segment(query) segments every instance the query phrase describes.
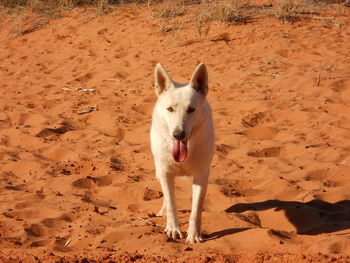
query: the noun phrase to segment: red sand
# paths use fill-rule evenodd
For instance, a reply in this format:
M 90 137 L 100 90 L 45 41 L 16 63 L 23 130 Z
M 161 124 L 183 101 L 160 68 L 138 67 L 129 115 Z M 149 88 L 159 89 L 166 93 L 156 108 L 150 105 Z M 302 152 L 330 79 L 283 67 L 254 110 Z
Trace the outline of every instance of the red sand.
M 106 16 L 97 16 L 91 11 L 76 9 L 60 19 L 50 19 L 27 13 L 23 16 L 20 30 L 27 34 L 17 36 L 19 17 L 4 15 L 0 27 L 0 211 L 0 262 L 67 262 L 75 260 L 85 262 L 171 261 L 186 262 L 350 262 L 350 52 L 350 9 L 343 5 L 319 15 L 330 20 L 310 18 L 286 24 L 274 18 L 260 18 L 246 25 L 212 24 L 207 41 L 197 41 L 193 25 L 187 24 L 176 39 L 172 32 L 159 34 L 159 20 L 151 18 L 147 8 L 118 8 Z M 209 71 L 210 83 L 209 101 L 212 105 L 217 136 L 215 153 L 203 218 L 204 244 L 189 245 L 182 240 L 168 241 L 162 227 L 148 224 L 139 217 L 160 225 L 165 225 L 165 219 L 153 217 L 161 206 L 160 187 L 155 179 L 153 162 L 149 147 L 149 133 L 151 113 L 155 98 L 153 86 L 153 72 L 156 62 L 161 62 L 176 81 L 187 81 L 199 62 L 205 62 Z M 177 178 L 177 197 L 182 230 L 187 229 L 191 203 L 191 178 Z M 97 111 L 79 115 L 80 111 L 96 105 Z M 96 89 L 95 92 L 75 91 L 76 88 Z

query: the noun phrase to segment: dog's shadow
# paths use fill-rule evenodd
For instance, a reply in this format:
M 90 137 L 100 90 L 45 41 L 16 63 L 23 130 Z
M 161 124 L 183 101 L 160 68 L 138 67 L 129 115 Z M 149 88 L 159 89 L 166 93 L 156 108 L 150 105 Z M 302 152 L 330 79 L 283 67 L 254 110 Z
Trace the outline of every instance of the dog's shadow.
M 295 226 L 296 232 L 298 234 L 311 235 L 334 232 L 346 229 L 350 229 L 350 200 L 345 200 L 334 203 L 330 203 L 317 199 L 305 203 L 294 201 L 289 201 L 269 200 L 261 202 L 251 203 L 240 203 L 233 205 L 225 210 L 226 213 L 237 213 L 238 215 L 246 211 L 256 211 L 258 216 L 258 211 L 273 209 L 275 211 L 279 211 L 283 210 L 285 214 L 285 219 Z M 206 239 L 209 240 L 214 239 L 244 231 L 251 228 L 233 228 L 219 231 L 206 235 Z M 273 220 L 273 215 L 271 215 L 271 220 Z
M 251 203 L 239 203 L 231 206 L 224 211 L 226 213 L 235 213 L 238 215 L 246 211 L 256 211 L 256 212 L 270 209 L 274 209 L 274 211 L 284 211 L 286 220 L 295 226 L 296 232 L 297 234 L 308 235 L 315 235 L 334 232 L 346 229 L 350 229 L 350 200 L 345 200 L 334 203 L 329 203 L 315 198 L 314 200 L 307 202 L 269 200 L 261 202 Z M 246 228 L 231 228 L 218 231 L 204 235 L 205 239 L 208 241 L 251 229 L 248 227 Z M 273 220 L 273 214 L 270 219 Z
M 226 229 L 218 231 L 208 234 L 203 234 L 204 239 L 207 241 L 216 239 L 229 235 L 244 231 L 251 229 L 252 228 L 230 228 Z

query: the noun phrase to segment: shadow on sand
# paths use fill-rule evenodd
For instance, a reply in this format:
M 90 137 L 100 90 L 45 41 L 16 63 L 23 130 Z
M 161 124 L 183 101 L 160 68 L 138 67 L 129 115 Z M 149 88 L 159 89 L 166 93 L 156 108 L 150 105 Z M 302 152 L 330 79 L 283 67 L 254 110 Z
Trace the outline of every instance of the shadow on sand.
M 269 200 L 261 202 L 251 203 L 240 203 L 233 205 L 225 210 L 226 213 L 241 213 L 247 211 L 259 211 L 271 209 L 278 211 L 283 210 L 285 213 L 286 219 L 295 226 L 298 234 L 316 235 L 318 234 L 334 232 L 346 229 L 350 229 L 350 200 L 345 200 L 334 203 L 330 203 L 317 199 L 305 203 L 294 201 L 289 201 Z M 216 233 L 212 233 L 210 236 Z M 273 220 L 272 216 L 271 220 Z M 218 233 L 223 231 L 219 231 Z
M 228 228 L 230 229 L 226 229 L 219 231 L 214 232 L 210 234 L 203 234 L 203 238 L 204 237 L 206 241 L 211 240 L 218 239 L 216 238 L 221 238 L 221 237 L 233 234 L 244 231 L 251 229 L 252 228 Z

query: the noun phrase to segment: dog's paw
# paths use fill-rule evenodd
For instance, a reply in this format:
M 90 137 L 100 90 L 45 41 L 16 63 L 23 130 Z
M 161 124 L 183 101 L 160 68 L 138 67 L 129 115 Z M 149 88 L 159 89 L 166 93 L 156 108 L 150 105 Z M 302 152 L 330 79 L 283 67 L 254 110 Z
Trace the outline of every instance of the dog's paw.
M 202 237 L 199 233 L 198 231 L 190 231 L 190 229 L 187 233 L 186 243 L 187 242 L 191 243 L 191 244 L 204 242 L 203 238 Z
M 179 227 L 177 226 L 172 226 L 174 227 L 167 226 L 164 231 L 166 232 L 168 237 L 171 238 L 176 239 L 178 236 L 181 240 L 183 237 L 183 235 Z

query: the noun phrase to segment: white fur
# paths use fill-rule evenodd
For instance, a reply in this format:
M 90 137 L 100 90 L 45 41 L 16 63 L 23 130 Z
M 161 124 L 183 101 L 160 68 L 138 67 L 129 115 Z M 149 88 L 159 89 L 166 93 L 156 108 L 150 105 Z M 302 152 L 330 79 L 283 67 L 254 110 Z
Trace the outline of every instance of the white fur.
M 206 68 L 204 64 L 200 64 L 194 72 L 190 82 L 187 84 L 180 84 L 172 81 L 164 69 L 161 64 L 157 64 L 155 70 L 155 88 L 158 99 L 154 108 L 152 119 L 151 134 L 151 147 L 154 158 L 156 170 L 156 176 L 161 185 L 164 198 L 162 207 L 157 216 L 167 216 L 167 222 L 165 230 L 168 236 L 174 238 L 183 236 L 180 230 L 179 225 L 174 190 L 174 177 L 180 175 L 193 176 L 192 195 L 192 208 L 187 235 L 187 241 L 191 243 L 203 241 L 201 235 L 201 216 L 208 183 L 208 179 L 214 146 L 214 131 L 210 106 L 206 100 L 206 96 L 208 91 L 208 80 Z M 188 155 L 185 161 L 178 163 L 174 161 L 172 154 L 173 143 L 174 141 L 173 132 L 177 129 L 183 130 L 186 134 L 184 140 L 187 140 Z M 194 107 L 195 111 L 191 113 L 187 112 L 188 107 Z M 166 110 L 171 106 L 173 111 Z

